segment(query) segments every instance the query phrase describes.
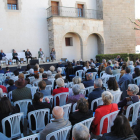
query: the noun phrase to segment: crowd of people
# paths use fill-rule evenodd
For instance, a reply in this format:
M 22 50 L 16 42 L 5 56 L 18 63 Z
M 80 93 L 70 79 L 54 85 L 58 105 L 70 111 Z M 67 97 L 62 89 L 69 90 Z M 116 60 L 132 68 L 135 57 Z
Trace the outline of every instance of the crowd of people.
M 98 59 L 84 62 L 80 61 L 67 62 L 66 64 L 60 62 L 55 66 L 51 66 L 49 70 L 47 71 L 42 68 L 41 69 L 37 63 L 32 69 L 29 63 L 24 71 L 20 65 L 19 65 L 11 77 L 6 77 L 6 78 L 2 85 L 0 85 L 0 120 L 12 114 L 20 112 L 19 108 L 17 106 L 13 106 L 8 98 L 3 95 L 5 93 L 9 94 L 9 92 L 12 92 L 12 102 L 27 99 L 31 99 L 33 104 L 28 106 L 28 113 L 32 111 L 40 109 L 49 108 L 52 115 L 54 119 L 51 123 L 48 123 L 48 119 L 49 118 L 45 117 L 45 121 L 46 127 L 40 132 L 40 140 L 46 140 L 46 136 L 50 133 L 65 127 L 69 126 L 73 126 L 72 130 L 69 135 L 69 139 L 78 140 L 87 140 L 95 138 L 101 140 L 123 140 L 121 139 L 130 140 L 136 140 L 140 139 L 140 134 L 139 124 L 140 118 L 138 118 L 136 125 L 131 128 L 129 123 L 132 119 L 133 110 L 131 110 L 130 117 L 128 118 L 125 117 L 126 110 L 129 105 L 139 102 L 140 97 L 139 90 L 139 86 L 135 83 L 133 79 L 140 76 L 140 63 L 138 58 L 133 66 L 133 61 L 126 62 L 119 56 L 114 60 L 108 60 L 108 62 L 104 58 L 101 64 Z M 64 93 L 69 91 L 69 95 L 66 100 L 67 105 L 71 102 L 72 106 L 77 102 L 77 106 L 75 112 L 70 111 L 69 117 L 69 121 L 64 119 L 64 112 L 63 108 L 59 104 L 59 98 L 56 99 L 56 106 L 54 106 L 47 96 L 54 96 L 60 93 Z M 100 136 L 100 122 L 102 117 L 108 114 L 120 110 L 118 115 L 115 119 L 110 133 L 107 133 L 108 120 L 106 119 L 104 122 L 102 132 L 103 136 Z M 76 124 L 82 121 L 94 117 L 89 130 L 86 126 L 80 124 Z M 91 109 L 92 107 L 91 102 L 98 98 L 102 98 L 103 105 L 99 106 L 95 103 L 92 111 Z M 113 103 L 113 95 L 122 92 L 121 100 L 117 103 Z M 95 86 L 91 93 L 82 94 L 81 91 L 91 86 Z M 32 94 L 29 86 L 37 86 L 38 88 L 32 99 Z M 49 79 L 54 79 L 54 86 L 51 91 L 46 89 L 46 85 L 52 85 L 52 81 Z M 79 70 L 83 70 L 83 74 L 82 78 L 74 74 Z M 32 129 L 35 130 L 36 126 L 34 117 L 32 115 Z M 0 73 L 10 73 L 10 69 L 7 67 L 5 72 L 3 71 L 0 65 Z M 74 82 L 72 87 L 65 86 L 65 83 L 70 83 L 68 82 Z M 118 81 L 112 76 L 117 74 L 120 74 L 120 77 Z M 7 123 L 7 137 L 10 137 L 9 128 Z M 2 127 L 1 120 L 0 123 L 0 131 L 3 132 Z M 93 72 L 97 72 L 94 80 L 93 76 Z M 30 77 L 34 77 L 34 81 L 33 79 L 30 83 Z M 103 86 L 105 81 L 107 85 L 107 88 Z M 43 102 L 43 99 L 46 95 L 45 102 Z M 106 78 L 109 78 L 106 82 Z

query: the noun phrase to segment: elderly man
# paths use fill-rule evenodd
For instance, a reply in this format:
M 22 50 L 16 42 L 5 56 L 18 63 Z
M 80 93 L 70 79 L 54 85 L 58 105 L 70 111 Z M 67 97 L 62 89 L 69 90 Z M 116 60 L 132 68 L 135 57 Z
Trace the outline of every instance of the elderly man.
M 0 53 L 0 63 L 1 61 L 1 60 L 5 60 L 8 65 L 8 59 L 5 57 L 6 55 L 3 51 L 2 49 Z
M 52 82 L 48 80 L 48 77 L 46 73 L 43 73 L 42 76 L 42 80 L 46 82 L 46 85 L 51 85 L 52 83 Z
M 101 94 L 105 91 L 103 90 L 102 89 L 102 81 L 99 77 L 99 79 L 96 79 L 94 82 L 94 89 L 89 95 L 88 101 L 89 103 L 89 108 L 91 108 L 91 102 L 96 99 L 101 97 Z M 95 107 L 93 110 L 94 110 L 97 108 Z
M 95 68 L 95 64 L 94 63 L 90 65 L 91 67 L 91 69 L 89 69 L 88 68 L 87 73 L 90 72 L 97 72 L 97 70 Z
M 93 73 L 86 73 L 86 80 L 88 81 L 83 81 L 83 83 L 85 87 L 86 88 L 94 85 L 94 81 L 92 80 L 93 78 Z
M 72 140 L 89 140 L 90 138 L 89 129 L 85 126 L 82 124 L 77 124 L 73 127 L 72 134 Z
M 62 108 L 58 106 L 54 107 L 52 112 L 54 120 L 52 120 L 52 123 L 47 124 L 45 128 L 40 132 L 40 140 L 46 140 L 46 137 L 48 134 L 58 130 L 62 128 L 70 126 L 71 124 L 69 120 L 66 120 L 63 118 L 64 114 L 63 108 Z M 51 140 L 55 139 L 56 138 L 52 138 Z
M 28 48 L 26 52 L 25 53 L 25 54 L 27 61 L 28 64 L 28 60 L 30 57 L 32 61 L 32 55 L 30 51 L 29 50 Z

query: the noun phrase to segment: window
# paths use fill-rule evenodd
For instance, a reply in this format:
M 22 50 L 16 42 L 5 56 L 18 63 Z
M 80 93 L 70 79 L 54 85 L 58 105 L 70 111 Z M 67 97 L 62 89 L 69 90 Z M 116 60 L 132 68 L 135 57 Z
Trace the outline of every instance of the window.
M 73 38 L 71 37 L 67 38 L 65 38 L 65 42 L 66 46 L 73 46 Z
M 80 4 L 77 5 L 78 9 L 77 7 L 78 11 L 78 17 L 83 17 L 83 13 L 84 5 Z
M 18 10 L 18 8 L 17 5 L 18 7 L 17 1 L 18 0 L 7 0 L 7 9 L 10 10 Z

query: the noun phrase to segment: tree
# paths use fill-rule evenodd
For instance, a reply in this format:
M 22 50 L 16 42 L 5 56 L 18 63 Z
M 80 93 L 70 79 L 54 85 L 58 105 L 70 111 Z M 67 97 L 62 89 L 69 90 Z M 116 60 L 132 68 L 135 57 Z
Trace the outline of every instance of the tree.
M 135 29 L 133 30 L 140 30 L 140 24 L 136 23 L 137 22 L 133 21 L 129 18 L 131 22 L 135 25 L 137 26 L 133 28 Z M 138 19 L 136 20 L 140 23 L 140 19 Z

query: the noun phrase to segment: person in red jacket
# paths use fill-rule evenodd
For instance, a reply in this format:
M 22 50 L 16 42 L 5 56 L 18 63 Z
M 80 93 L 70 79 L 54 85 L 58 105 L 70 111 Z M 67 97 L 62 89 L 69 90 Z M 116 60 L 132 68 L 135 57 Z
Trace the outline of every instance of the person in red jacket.
M 104 91 L 102 94 L 102 98 L 104 105 L 98 106 L 98 107 L 95 111 L 95 117 L 94 115 L 95 119 L 93 120 L 92 127 L 92 131 L 93 135 L 97 135 L 95 137 L 99 135 L 100 133 L 100 122 L 103 116 L 104 116 L 110 113 L 114 112 L 118 110 L 118 105 L 115 103 L 111 103 L 113 99 L 113 98 L 112 94 L 108 91 Z M 108 120 L 106 118 L 103 125 L 103 128 L 101 134 L 107 133 Z
M 69 89 L 68 88 L 64 88 L 64 80 L 62 78 L 58 78 L 56 81 L 56 83 L 58 87 L 57 89 L 54 89 L 52 94 L 53 96 L 60 93 L 69 92 Z M 57 96 L 56 101 L 56 106 L 59 106 L 59 100 Z
M 1 85 L 0 84 L 0 87 L 3 91 L 3 93 L 7 93 L 7 90 L 5 86 Z

